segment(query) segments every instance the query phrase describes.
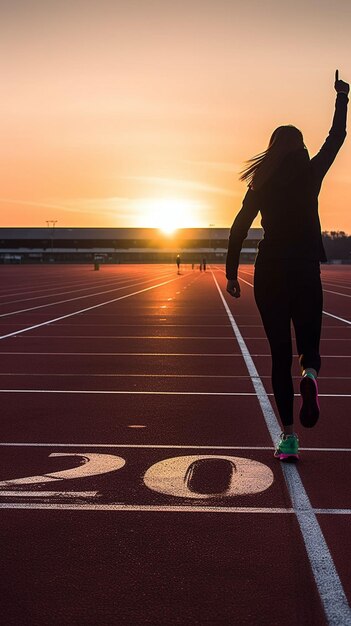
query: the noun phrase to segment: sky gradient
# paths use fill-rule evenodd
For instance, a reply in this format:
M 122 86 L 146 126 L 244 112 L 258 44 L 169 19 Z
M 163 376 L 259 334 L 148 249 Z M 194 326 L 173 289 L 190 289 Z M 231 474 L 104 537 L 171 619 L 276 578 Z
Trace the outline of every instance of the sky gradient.
M 351 3 L 347 0 L 245 0 L 122 0 L 0 0 L 1 141 L 0 146 L 1 188 L 1 226 L 45 226 L 46 220 L 57 220 L 57 226 L 156 227 L 173 218 L 176 227 L 230 226 L 240 207 L 247 187 L 237 179 L 245 160 L 265 149 L 274 127 L 291 122 L 302 130 L 311 157 L 317 152 L 329 132 L 334 108 L 334 72 L 337 67 L 343 80 L 351 81 L 351 40 L 349 34 Z M 351 142 L 347 139 L 324 182 L 320 196 L 320 215 L 323 230 L 343 230 L 351 234 Z

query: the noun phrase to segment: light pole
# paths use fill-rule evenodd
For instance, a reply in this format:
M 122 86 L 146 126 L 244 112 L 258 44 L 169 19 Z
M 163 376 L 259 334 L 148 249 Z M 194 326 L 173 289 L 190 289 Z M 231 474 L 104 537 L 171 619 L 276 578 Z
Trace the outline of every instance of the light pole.
M 46 220 L 46 221 L 48 228 L 52 227 L 51 238 L 51 259 L 53 262 L 53 243 L 55 226 L 58 220 Z

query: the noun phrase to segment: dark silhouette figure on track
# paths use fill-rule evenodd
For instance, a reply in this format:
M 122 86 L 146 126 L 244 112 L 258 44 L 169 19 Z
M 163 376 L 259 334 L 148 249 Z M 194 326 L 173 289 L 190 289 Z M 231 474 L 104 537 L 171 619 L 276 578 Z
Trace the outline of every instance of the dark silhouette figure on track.
M 270 346 L 272 358 L 272 380 L 273 390 L 283 430 L 274 455 L 281 460 L 296 460 L 299 455 L 299 442 L 293 426 L 293 407 L 294 391 L 291 373 L 292 357 L 291 320 L 295 329 L 296 341 L 302 373 L 300 384 L 301 399 L 300 420 L 304 427 L 314 427 L 319 417 L 318 389 L 316 380 L 321 364 L 319 349 L 322 318 L 322 289 L 320 275 L 320 261 L 326 261 L 318 213 L 318 197 L 323 179 L 333 162 L 346 136 L 346 125 L 349 85 L 340 79 L 336 70 L 334 87 L 337 93 L 334 117 L 328 137 L 316 156 L 310 159 L 301 131 L 293 126 L 280 126 L 273 133 L 267 149 L 249 161 L 241 176 L 249 185 L 241 208 L 231 228 L 226 262 L 227 292 L 236 298 L 240 297 L 240 287 L 237 276 L 241 246 L 253 221 L 260 210 L 264 233 L 255 263 L 254 294 Z
M 180 273 L 180 269 L 181 259 L 179 253 L 176 258 L 177 272 L 179 275 Z

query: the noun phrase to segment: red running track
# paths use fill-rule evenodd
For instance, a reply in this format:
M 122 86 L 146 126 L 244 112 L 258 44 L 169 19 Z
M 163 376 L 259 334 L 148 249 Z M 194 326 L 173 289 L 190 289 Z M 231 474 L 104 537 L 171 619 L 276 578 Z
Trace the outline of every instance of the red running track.
M 347 602 L 351 598 L 349 528 L 351 505 L 347 482 L 351 453 L 350 404 L 350 322 L 351 267 L 327 266 L 322 269 L 325 304 L 322 346 L 323 366 L 319 380 L 322 408 L 322 419 L 312 431 L 298 428 L 302 449 L 299 467 L 282 467 L 273 457 L 272 434 L 278 427 L 269 405 L 275 410 L 270 381 L 270 360 L 267 343 L 253 299 L 252 266 L 241 266 L 242 299 L 233 301 L 225 292 L 225 279 L 222 265 L 201 273 L 185 266 L 178 276 L 173 266 L 106 266 L 96 273 L 88 266 L 2 267 L 0 295 L 2 435 L 0 488 L 2 573 L 1 578 L 2 615 L 6 624 L 208 624 L 317 625 L 350 623 Z M 296 360 L 294 371 L 297 393 L 299 373 Z M 240 334 L 234 334 L 230 310 Z M 241 348 L 243 340 L 247 349 L 245 361 Z

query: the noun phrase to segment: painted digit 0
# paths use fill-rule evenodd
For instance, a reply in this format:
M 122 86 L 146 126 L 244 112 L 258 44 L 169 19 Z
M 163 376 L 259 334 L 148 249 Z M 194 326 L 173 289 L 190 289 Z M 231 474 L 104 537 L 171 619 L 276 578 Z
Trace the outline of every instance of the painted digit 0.
M 250 459 L 239 457 L 214 455 L 210 456 L 204 455 L 194 455 L 169 458 L 156 463 L 147 470 L 144 476 L 144 483 L 151 490 L 168 495 L 184 498 L 205 499 L 216 497 L 230 497 L 258 493 L 267 490 L 272 484 L 274 479 L 273 474 L 269 467 L 262 463 Z M 218 479 L 217 483 L 218 487 L 215 491 L 215 475 L 213 477 L 214 461 L 222 460 L 222 465 L 217 464 Z M 210 479 L 206 482 L 206 463 L 211 474 Z M 209 493 L 208 487 L 210 484 L 213 491 Z

